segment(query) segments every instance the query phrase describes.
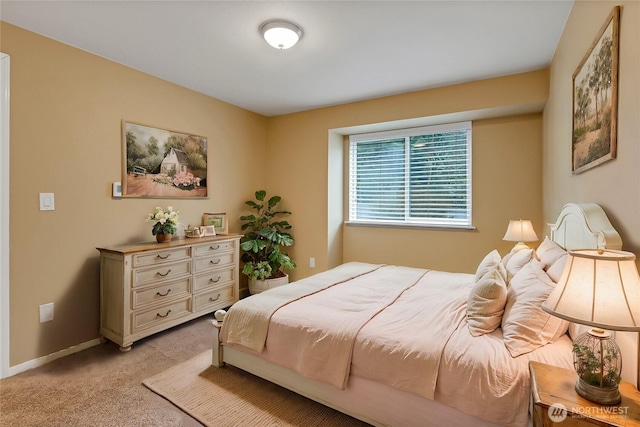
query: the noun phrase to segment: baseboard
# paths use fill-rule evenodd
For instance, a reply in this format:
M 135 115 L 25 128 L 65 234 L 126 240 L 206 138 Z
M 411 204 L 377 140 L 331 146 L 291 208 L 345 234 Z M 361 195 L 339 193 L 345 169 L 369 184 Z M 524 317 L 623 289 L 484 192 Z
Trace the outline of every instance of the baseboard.
M 22 372 L 42 366 L 55 360 L 81 351 L 100 344 L 102 342 L 100 338 L 96 338 L 96 339 L 67 348 L 48 355 L 44 356 L 13 366 L 9 367 L 8 373 L 8 377 L 18 374 Z

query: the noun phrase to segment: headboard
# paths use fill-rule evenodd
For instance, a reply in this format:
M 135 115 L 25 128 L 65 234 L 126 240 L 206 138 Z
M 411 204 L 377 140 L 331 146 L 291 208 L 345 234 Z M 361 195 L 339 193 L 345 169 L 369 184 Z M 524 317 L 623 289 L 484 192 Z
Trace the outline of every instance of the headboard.
M 592 249 L 605 248 L 619 250 L 622 248 L 622 239 L 618 233 L 611 224 L 603 209 L 598 205 L 594 203 L 569 203 L 564 206 L 555 224 L 548 224 L 551 229 L 551 239 L 562 247 L 568 250 L 575 249 Z

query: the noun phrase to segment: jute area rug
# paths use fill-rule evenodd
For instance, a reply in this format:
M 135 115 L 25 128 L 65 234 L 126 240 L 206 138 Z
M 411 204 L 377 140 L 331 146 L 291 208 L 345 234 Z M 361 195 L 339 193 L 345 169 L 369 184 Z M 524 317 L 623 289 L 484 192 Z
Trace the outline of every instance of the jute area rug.
M 211 366 L 211 349 L 191 359 L 143 381 L 144 385 L 172 403 L 206 426 L 316 426 L 320 427 L 337 426 L 369 426 L 362 422 L 232 366 L 217 368 Z

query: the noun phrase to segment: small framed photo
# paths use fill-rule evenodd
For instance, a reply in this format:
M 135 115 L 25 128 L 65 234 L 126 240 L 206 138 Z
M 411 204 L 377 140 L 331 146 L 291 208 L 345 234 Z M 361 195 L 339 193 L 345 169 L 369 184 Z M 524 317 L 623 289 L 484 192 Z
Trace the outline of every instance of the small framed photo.
M 214 226 L 212 225 L 208 225 L 210 226 L 204 226 L 200 227 L 201 232 L 203 236 L 214 236 L 216 235 L 216 231 Z
M 215 233 L 221 235 L 228 234 L 228 228 L 227 213 L 205 213 L 203 216 L 203 226 L 213 226 L 215 229 Z

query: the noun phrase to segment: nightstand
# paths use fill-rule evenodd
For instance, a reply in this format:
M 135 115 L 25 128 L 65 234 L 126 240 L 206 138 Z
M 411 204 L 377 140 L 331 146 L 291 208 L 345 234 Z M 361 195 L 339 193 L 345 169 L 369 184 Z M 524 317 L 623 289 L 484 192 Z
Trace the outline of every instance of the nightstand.
M 531 361 L 530 365 L 533 427 L 549 427 L 553 426 L 564 427 L 593 426 L 640 426 L 640 392 L 630 383 L 622 382 L 619 387 L 623 399 L 619 405 L 602 405 L 591 402 L 578 395 L 574 388 L 577 376 L 575 371 Z M 562 410 L 566 408 L 566 413 Z

